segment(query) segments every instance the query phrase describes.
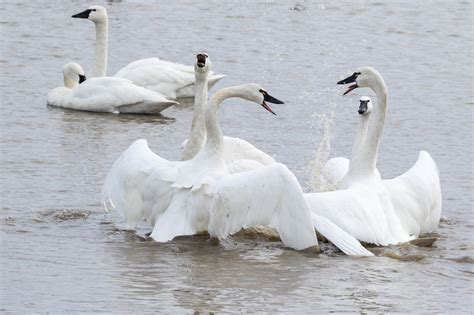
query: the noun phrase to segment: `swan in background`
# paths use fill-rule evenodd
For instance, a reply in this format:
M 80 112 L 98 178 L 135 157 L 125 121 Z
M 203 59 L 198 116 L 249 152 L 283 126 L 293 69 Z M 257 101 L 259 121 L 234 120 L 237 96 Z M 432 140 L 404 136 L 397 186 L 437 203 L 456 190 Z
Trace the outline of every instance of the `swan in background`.
M 84 71 L 80 65 L 74 62 L 70 62 L 63 66 L 64 87 L 59 87 L 52 90 L 48 93 L 47 100 L 47 105 L 86 111 L 118 113 L 156 114 L 172 105 L 177 104 L 176 102 L 168 100 L 159 93 L 142 88 L 133 84 L 128 80 L 117 78 L 108 77 L 85 79 Z
M 194 71 L 193 67 L 161 60 L 158 58 L 148 58 L 139 60 L 131 63 L 118 71 L 115 76 L 121 78 L 127 79 L 131 81 L 136 85 L 161 93 L 167 98 L 172 99 L 194 97 Z M 94 67 L 92 71 L 92 77 L 101 77 L 105 76 L 107 71 L 108 37 L 108 17 L 106 9 L 101 6 L 93 5 L 86 10 L 72 16 L 74 18 L 79 18 L 91 20 L 95 24 L 96 32 L 96 38 L 94 58 Z M 226 75 L 215 75 L 211 71 L 208 84 L 210 89 L 220 80 Z
M 441 214 L 441 194 L 438 169 L 436 164 L 427 152 L 421 151 L 417 163 L 406 173 L 394 179 L 382 181 L 376 167 L 379 146 L 385 121 L 387 102 L 387 90 L 382 77 L 376 70 L 370 67 L 366 67 L 357 71 L 351 76 L 338 82 L 338 84 L 356 83 L 348 87 L 344 95 L 359 87 L 369 87 L 377 94 L 377 100 L 374 121 L 359 148 L 354 147 L 348 171 L 342 180 L 337 191 L 317 194 L 307 194 L 307 199 L 312 211 L 326 217 L 355 237 L 362 241 L 379 245 L 397 244 L 417 237 L 421 234 L 436 230 Z
M 211 61 L 207 53 L 199 53 L 197 56 L 197 63 L 195 66 L 195 92 L 193 116 L 192 124 L 189 139 L 183 142 L 184 150 L 183 149 L 181 160 L 188 160 L 194 157 L 201 149 L 204 145 L 206 141 L 205 111 L 208 104 L 208 76 L 211 66 Z M 277 162 L 267 154 L 258 149 L 248 142 L 242 139 L 224 136 L 224 159 L 226 160 L 231 173 L 255 168 L 260 166 L 269 165 Z M 283 103 L 278 100 L 265 93 L 264 96 L 265 101 L 277 104 Z

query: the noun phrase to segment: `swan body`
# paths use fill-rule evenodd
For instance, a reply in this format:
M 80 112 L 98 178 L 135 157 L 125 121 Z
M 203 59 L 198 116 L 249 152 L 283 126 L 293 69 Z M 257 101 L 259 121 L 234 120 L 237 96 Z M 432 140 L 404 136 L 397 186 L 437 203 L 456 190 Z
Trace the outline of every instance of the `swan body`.
M 66 64 L 63 68 L 65 87 L 56 88 L 49 92 L 47 98 L 48 105 L 86 111 L 118 113 L 156 114 L 172 105 L 177 104 L 176 102 L 168 100 L 160 94 L 135 85 L 129 81 L 124 79 L 110 77 L 94 78 L 86 80 L 79 84 L 81 77 L 85 78 L 83 69 L 80 65 L 71 62 Z
M 132 81 L 136 85 L 161 93 L 165 97 L 170 99 L 194 97 L 194 71 L 193 67 L 166 61 L 156 58 L 148 58 L 133 62 L 118 71 L 115 76 Z M 86 10 L 72 16 L 74 18 L 80 18 L 87 19 L 94 22 L 96 30 L 96 39 L 94 57 L 94 66 L 92 72 L 92 77 L 102 77 L 106 75 L 107 69 L 107 59 L 108 49 L 107 45 L 108 35 L 108 17 L 106 9 L 101 6 L 93 5 Z M 220 80 L 226 76 L 222 75 L 216 75 L 211 72 L 209 79 L 209 89 Z
M 257 148 L 247 141 L 239 138 L 224 136 L 223 138 L 225 147 L 223 155 L 227 163 L 232 169 L 231 173 L 252 169 L 258 166 L 262 166 L 271 165 L 277 163 L 271 156 Z M 188 142 L 187 138 L 181 145 L 182 149 L 186 149 Z M 185 151 L 183 155 L 186 159 Z
M 163 94 L 170 98 L 189 98 L 194 97 L 194 72 L 192 67 L 160 60 L 159 58 L 149 58 L 133 62 L 118 71 L 114 76 L 131 80 L 135 84 Z M 219 81 L 226 75 L 217 75 L 210 71 L 209 76 L 208 88 L 211 88 Z
M 374 123 L 368 131 L 365 125 L 368 121 L 362 116 L 348 169 L 340 183 L 337 191 L 317 194 L 307 194 L 306 198 L 313 212 L 326 217 L 353 236 L 362 241 L 379 245 L 395 244 L 407 241 L 417 237 L 421 234 L 435 230 L 439 222 L 441 211 L 441 194 L 438 168 L 428 152 L 422 151 L 416 164 L 406 173 L 392 180 L 382 180 L 376 166 L 379 145 L 385 121 L 386 112 L 387 94 L 385 83 L 379 73 L 374 68 L 366 67 L 357 71 L 350 77 L 338 82 L 344 84 L 355 82 L 345 94 L 358 87 L 369 87 L 377 94 L 377 107 Z M 360 133 L 366 131 L 366 136 L 362 138 Z
M 336 190 L 338 186 L 343 179 L 347 172 L 349 168 L 350 161 L 348 158 L 340 157 L 335 157 L 328 160 L 325 164 L 320 174 L 322 177 L 324 185 L 323 184 L 324 190 L 331 191 Z

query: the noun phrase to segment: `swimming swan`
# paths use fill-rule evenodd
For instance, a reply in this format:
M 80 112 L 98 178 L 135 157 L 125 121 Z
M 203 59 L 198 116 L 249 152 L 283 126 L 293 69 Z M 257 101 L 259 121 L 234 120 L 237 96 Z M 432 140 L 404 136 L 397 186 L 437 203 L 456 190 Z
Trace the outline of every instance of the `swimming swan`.
M 378 151 L 386 115 L 387 91 L 385 84 L 380 74 L 374 68 L 366 67 L 357 71 L 351 76 L 338 82 L 338 84 L 356 83 L 349 87 L 345 94 L 359 87 L 369 87 L 377 94 L 377 104 L 375 120 L 358 150 L 355 146 L 353 152 L 356 156 L 351 158 L 348 171 L 339 185 L 340 190 L 332 192 L 307 194 L 306 198 L 311 207 L 312 211 L 326 217 L 355 237 L 362 241 L 379 245 L 395 244 L 409 240 L 436 229 L 441 213 L 441 196 L 438 167 L 426 151 L 421 151 L 417 163 L 406 173 L 392 180 L 386 180 L 382 181 L 376 167 Z
M 105 207 L 109 204 L 125 217 L 128 228 L 134 229 L 144 218 L 154 227 L 150 237 L 159 242 L 165 242 L 181 235 L 193 235 L 202 231 L 208 231 L 214 236 L 223 238 L 237 229 L 253 225 L 262 224 L 275 226 L 286 246 L 298 249 L 303 249 L 317 244 L 314 226 L 347 254 L 360 255 L 373 255 L 361 246 L 359 242 L 326 219 L 311 213 L 303 197 L 301 188 L 293 174 L 283 164 L 278 164 L 262 167 L 255 170 L 237 174 L 229 174 L 223 154 L 224 142 L 217 115 L 219 105 L 227 98 L 238 97 L 257 103 L 272 112 L 266 102 L 281 102 L 271 96 L 258 84 L 246 84 L 222 89 L 214 94 L 207 109 L 205 118 L 207 141 L 200 151 L 191 159 L 186 161 L 168 161 L 153 153 L 143 139 L 135 141 L 114 163 L 106 178 L 102 193 L 102 200 Z M 238 202 L 232 203 L 239 195 Z M 199 64 L 202 57 L 198 56 Z
M 160 93 L 170 99 L 194 97 L 194 71 L 193 67 L 161 60 L 158 58 L 149 58 L 143 59 L 130 63 L 115 74 L 116 77 L 128 79 L 135 84 Z M 91 20 L 95 24 L 96 32 L 96 38 L 94 60 L 94 67 L 92 73 L 92 77 L 102 77 L 106 75 L 107 69 L 107 59 L 108 49 L 107 45 L 108 37 L 108 17 L 106 9 L 101 6 L 93 5 L 86 10 L 72 16 L 74 18 L 79 18 Z M 216 75 L 211 72 L 209 79 L 209 88 L 211 88 L 226 75 Z
M 172 105 L 177 104 L 176 102 L 168 100 L 159 93 L 142 88 L 133 84 L 128 80 L 109 77 L 86 79 L 82 68 L 78 63 L 70 62 L 63 66 L 64 87 L 59 87 L 52 90 L 48 93 L 47 100 L 47 105 L 86 111 L 120 113 L 156 114 Z
M 204 145 L 206 140 L 205 111 L 208 104 L 208 90 L 207 86 L 208 82 L 208 74 L 211 67 L 211 61 L 207 53 L 201 53 L 197 55 L 198 62 L 195 67 L 195 92 L 193 116 L 192 124 L 189 139 L 183 142 L 184 150 L 183 149 L 181 160 L 188 160 L 194 157 L 201 149 Z M 224 136 L 224 159 L 226 160 L 231 173 L 255 168 L 260 166 L 273 164 L 277 162 L 270 156 L 258 149 L 248 142 L 242 139 Z M 271 98 L 271 96 L 266 95 L 266 101 L 272 101 L 278 105 L 279 101 Z

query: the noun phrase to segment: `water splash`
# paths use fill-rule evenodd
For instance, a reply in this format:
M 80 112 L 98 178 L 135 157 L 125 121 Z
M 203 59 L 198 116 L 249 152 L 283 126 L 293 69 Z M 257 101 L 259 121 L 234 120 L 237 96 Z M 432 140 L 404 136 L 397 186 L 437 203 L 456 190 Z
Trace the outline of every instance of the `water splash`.
M 326 113 L 320 114 L 314 114 L 313 117 L 316 118 L 323 127 L 323 130 L 316 151 L 314 158 L 310 162 L 310 180 L 309 184 L 312 191 L 325 191 L 329 188 L 328 185 L 332 185 L 324 174 L 324 167 L 329 157 L 331 149 L 331 137 L 334 124 L 333 117 L 334 115 L 332 111 L 328 116 Z
M 337 103 L 332 100 L 328 103 L 330 110 L 328 113 L 313 113 L 312 118 L 312 123 L 315 123 L 322 127 L 322 132 L 319 133 L 320 137 L 320 140 L 316 147 L 316 151 L 314 157 L 309 163 L 309 183 L 310 191 L 317 192 L 335 190 L 337 184 L 329 174 L 325 170 L 325 166 L 331 152 L 331 140 L 334 130 L 335 123 L 334 119 L 336 111 Z

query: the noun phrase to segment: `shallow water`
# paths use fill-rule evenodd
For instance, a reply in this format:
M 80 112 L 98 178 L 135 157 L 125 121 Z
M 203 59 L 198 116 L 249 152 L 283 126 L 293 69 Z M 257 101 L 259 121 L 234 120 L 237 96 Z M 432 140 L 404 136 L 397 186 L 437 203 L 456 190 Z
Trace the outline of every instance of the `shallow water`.
M 130 61 L 153 56 L 192 65 L 196 51 L 206 50 L 211 56 L 214 71 L 229 75 L 217 87 L 256 81 L 287 104 L 272 106 L 279 116 L 274 116 L 249 103 L 233 100 L 221 108 L 221 121 L 225 134 L 245 138 L 290 167 L 309 191 L 314 157 L 326 127 L 318 117 L 329 116 L 330 156 L 349 155 L 357 121 L 358 97 L 370 91 L 358 89 L 353 95 L 342 97 L 343 88 L 334 84 L 359 66 L 372 65 L 382 73 L 389 88 L 389 111 L 378 166 L 384 178 L 393 177 L 408 169 L 415 161 L 420 148 L 429 151 L 440 167 L 443 193 L 443 218 L 434 247 L 402 246 L 382 249 L 377 257 L 367 259 L 349 258 L 325 243 L 321 254 L 301 253 L 284 248 L 279 242 L 235 238 L 216 245 L 203 236 L 178 239 L 168 244 L 157 244 L 122 230 L 114 213 L 104 214 L 99 203 L 102 180 L 115 158 L 136 138 L 146 138 L 154 151 L 167 158 L 177 159 L 180 144 L 188 133 L 193 108 L 179 105 L 164 112 L 165 117 L 120 116 L 79 112 L 45 107 L 46 92 L 62 84 L 61 65 L 73 60 L 91 69 L 94 33 L 92 22 L 69 18 L 94 3 L 53 1 L 23 2 L 4 0 L 0 2 L 0 15 L 1 119 L 1 294 L 0 311 L 16 312 L 133 311 L 191 312 L 196 311 L 417 312 L 473 312 L 473 247 L 472 124 L 473 118 L 472 3 L 468 1 L 444 2 L 406 1 L 388 2 L 274 1 L 171 1 L 159 3 L 135 1 L 101 3 L 109 10 L 109 75 Z

